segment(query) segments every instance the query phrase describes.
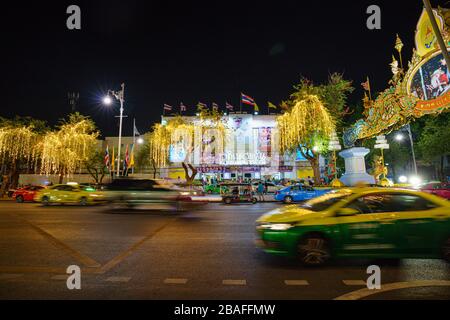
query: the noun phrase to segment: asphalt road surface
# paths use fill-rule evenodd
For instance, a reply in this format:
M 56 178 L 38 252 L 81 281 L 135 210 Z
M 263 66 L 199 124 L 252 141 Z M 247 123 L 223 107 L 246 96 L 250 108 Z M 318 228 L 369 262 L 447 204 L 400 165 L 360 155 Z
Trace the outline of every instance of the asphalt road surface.
M 404 260 L 399 263 L 351 260 L 339 261 L 322 268 L 302 268 L 295 260 L 269 256 L 254 246 L 255 235 L 254 222 L 259 215 L 282 204 L 270 203 L 231 205 L 209 204 L 194 212 L 183 214 L 174 214 L 169 212 L 133 211 L 109 213 L 102 207 L 56 206 L 47 208 L 34 204 L 18 204 L 4 200 L 0 204 L 0 299 L 450 299 L 450 265 L 440 260 Z M 372 264 L 378 264 L 381 268 L 381 290 L 368 290 L 365 283 L 368 276 L 365 269 Z M 71 264 L 81 267 L 81 290 L 69 290 L 66 285 L 66 270 Z

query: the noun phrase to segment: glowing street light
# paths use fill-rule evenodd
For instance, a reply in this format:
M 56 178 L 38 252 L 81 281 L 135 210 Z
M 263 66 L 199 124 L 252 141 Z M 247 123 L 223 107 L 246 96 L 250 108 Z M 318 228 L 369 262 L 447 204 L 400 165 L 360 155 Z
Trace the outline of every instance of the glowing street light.
M 125 85 L 123 82 L 121 85 L 121 89 L 120 91 L 116 91 L 108 90 L 108 94 L 103 100 L 104 105 L 109 105 L 113 102 L 112 101 L 111 95 L 112 96 L 120 102 L 120 112 L 119 119 L 120 117 L 119 126 L 119 134 L 118 149 L 117 164 L 118 162 L 117 169 L 117 174 L 119 177 L 120 173 L 120 165 L 121 147 L 122 129 L 123 115 L 124 93 L 124 89 Z
M 141 137 L 140 136 L 137 140 L 138 145 L 139 144 L 143 144 L 144 143 L 144 139 Z
M 414 172 L 417 177 L 417 165 L 415 156 L 414 143 L 410 126 L 408 123 L 404 128 L 405 128 L 408 133 L 408 134 L 410 145 L 412 155 L 413 165 Z M 404 137 L 404 135 L 400 133 L 397 133 L 394 138 L 395 138 L 395 140 L 399 142 L 403 141 Z
M 103 100 L 103 104 L 107 105 L 111 105 L 112 104 L 112 100 L 110 96 L 108 95 L 104 97 Z

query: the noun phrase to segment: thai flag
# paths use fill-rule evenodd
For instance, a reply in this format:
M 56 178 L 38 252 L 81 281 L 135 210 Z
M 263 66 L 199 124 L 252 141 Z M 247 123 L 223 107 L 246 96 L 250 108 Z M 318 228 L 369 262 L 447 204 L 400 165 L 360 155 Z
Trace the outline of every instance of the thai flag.
M 199 107 L 206 108 L 207 108 L 207 105 L 201 102 L 199 102 L 197 106 Z
M 164 110 L 171 111 L 172 111 L 172 106 L 168 105 L 169 104 L 164 104 Z
M 226 101 L 226 106 L 225 104 L 226 109 L 231 110 L 235 109 L 234 108 L 232 105 L 227 102 Z
M 241 93 L 241 99 L 242 103 L 253 106 L 255 106 L 255 102 L 254 99 L 249 96 L 245 95 L 246 94 Z
M 126 147 L 125 158 L 123 164 L 123 168 L 125 172 L 129 166 L 130 159 L 129 156 L 129 148 L 128 143 Z
M 184 102 L 181 102 L 180 107 L 180 112 L 185 112 L 186 110 L 186 106 L 182 103 Z
M 109 149 L 107 145 L 105 152 L 104 158 L 104 162 L 106 167 L 109 167 Z

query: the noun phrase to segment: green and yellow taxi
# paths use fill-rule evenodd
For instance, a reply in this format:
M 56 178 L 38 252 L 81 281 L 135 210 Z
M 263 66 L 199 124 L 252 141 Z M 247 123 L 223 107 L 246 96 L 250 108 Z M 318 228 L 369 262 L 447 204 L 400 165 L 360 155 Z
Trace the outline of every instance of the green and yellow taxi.
M 35 195 L 34 201 L 42 203 L 43 205 L 58 204 L 69 204 L 90 205 L 100 203 L 104 201 L 104 197 L 102 192 L 96 191 L 94 187 L 89 186 L 85 186 L 76 184 L 58 184 L 42 190 Z
M 299 205 L 290 205 L 264 214 L 257 221 L 258 244 L 265 252 L 277 255 L 298 257 L 304 265 L 320 265 L 325 263 L 331 258 L 381 258 L 385 259 L 420 258 L 443 258 L 450 262 L 450 202 L 437 196 L 414 190 L 387 188 L 367 188 L 350 188 L 334 191 Z

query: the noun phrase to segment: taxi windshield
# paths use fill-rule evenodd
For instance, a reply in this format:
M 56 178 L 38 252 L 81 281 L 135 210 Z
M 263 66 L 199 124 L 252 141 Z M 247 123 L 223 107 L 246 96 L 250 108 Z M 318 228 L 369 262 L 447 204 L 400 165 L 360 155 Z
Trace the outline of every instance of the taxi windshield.
M 350 192 L 338 191 L 336 192 L 331 192 L 321 196 L 308 201 L 300 205 L 300 207 L 311 211 L 318 212 L 326 210 L 336 203 L 348 197 L 353 193 Z

